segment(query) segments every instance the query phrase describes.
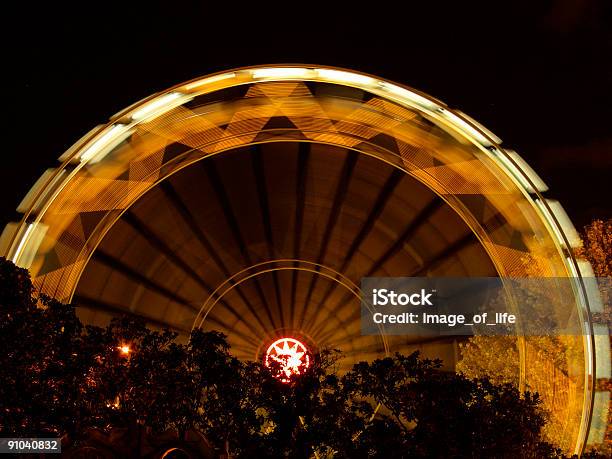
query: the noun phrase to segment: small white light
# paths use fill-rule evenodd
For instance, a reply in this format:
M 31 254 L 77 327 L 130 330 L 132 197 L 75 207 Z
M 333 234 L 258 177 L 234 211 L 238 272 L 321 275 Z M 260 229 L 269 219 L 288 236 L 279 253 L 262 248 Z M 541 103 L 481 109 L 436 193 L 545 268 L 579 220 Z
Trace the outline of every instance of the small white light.
M 118 348 L 121 352 L 124 355 L 128 355 L 131 351 L 130 346 L 125 344 L 118 347 Z

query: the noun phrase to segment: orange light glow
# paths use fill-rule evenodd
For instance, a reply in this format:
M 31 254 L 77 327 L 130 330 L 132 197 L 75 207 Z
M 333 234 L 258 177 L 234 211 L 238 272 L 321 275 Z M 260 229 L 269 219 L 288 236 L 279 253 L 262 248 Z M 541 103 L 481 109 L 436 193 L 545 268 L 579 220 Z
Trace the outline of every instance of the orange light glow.
M 290 381 L 292 376 L 302 374 L 310 365 L 310 358 L 308 350 L 304 344 L 297 340 L 292 338 L 281 338 L 271 344 L 266 352 L 264 363 L 266 367 L 271 368 L 274 362 L 281 366 L 278 372 L 275 376 L 281 381 L 286 383 Z
M 122 345 L 118 347 L 118 348 L 123 355 L 128 355 L 131 351 L 129 345 Z

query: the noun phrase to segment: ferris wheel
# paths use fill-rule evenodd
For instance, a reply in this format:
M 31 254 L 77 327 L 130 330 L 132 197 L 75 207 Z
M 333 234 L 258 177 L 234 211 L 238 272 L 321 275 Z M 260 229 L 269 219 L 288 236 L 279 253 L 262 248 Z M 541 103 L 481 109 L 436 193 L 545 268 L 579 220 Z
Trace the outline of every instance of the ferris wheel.
M 579 453 L 586 443 L 592 418 L 605 408 L 594 404 L 594 381 L 609 354 L 609 347 L 596 346 L 591 315 L 598 295 L 581 280 L 592 275 L 589 264 L 573 255 L 580 238 L 558 202 L 547 198 L 548 187 L 516 152 L 502 148 L 500 139 L 466 115 L 423 93 L 370 75 L 324 66 L 286 65 L 243 68 L 202 77 L 155 94 L 123 110 L 89 132 L 60 157 L 60 166 L 45 172 L 20 205 L 21 221 L 7 225 L 2 237 L 0 250 L 17 264 L 30 269 L 37 290 L 63 301 L 73 301 L 85 323 L 103 324 L 119 313 L 143 318 L 153 327 L 172 327 L 184 340 L 196 326 L 224 331 L 235 354 L 244 359 L 281 360 L 286 377 L 309 366 L 309 353 L 328 345 L 341 349 L 344 369 L 361 360 L 415 350 L 443 359 L 450 371 L 457 362 L 458 338 L 362 336 L 359 325 L 359 282 L 365 276 L 549 277 L 569 279 L 572 285 L 572 318 L 583 333 L 573 338 L 582 352 L 563 355 L 572 374 L 548 387 L 551 404 L 565 404 L 562 439 L 568 450 Z M 520 381 L 524 387 L 550 369 L 533 353 L 526 338 L 520 348 Z

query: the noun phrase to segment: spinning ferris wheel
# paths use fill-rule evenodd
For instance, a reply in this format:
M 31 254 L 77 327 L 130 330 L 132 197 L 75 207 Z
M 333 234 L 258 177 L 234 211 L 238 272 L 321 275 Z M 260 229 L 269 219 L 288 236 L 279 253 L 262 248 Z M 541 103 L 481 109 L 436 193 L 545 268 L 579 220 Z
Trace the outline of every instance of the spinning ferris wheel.
M 605 408 L 595 402 L 594 383 L 610 349 L 596 344 L 591 316 L 598 295 L 583 284 L 582 276 L 593 276 L 588 263 L 573 256 L 579 237 L 558 202 L 546 198 L 547 187 L 518 154 L 500 147 L 501 141 L 469 117 L 418 91 L 370 75 L 320 66 L 287 65 L 235 69 L 183 83 L 134 104 L 93 129 L 61 156 L 59 167 L 45 172 L 18 208 L 24 217 L 4 230 L 0 250 L 19 265 L 29 268 L 38 291 L 76 304 L 83 322 L 105 324 L 112 316 L 125 313 L 145 319 L 152 327 L 170 327 L 184 340 L 194 327 L 217 329 L 227 334 L 234 353 L 241 358 L 280 361 L 286 378 L 310 365 L 309 352 L 331 345 L 343 351 L 342 367 L 397 351 L 418 351 L 444 360 L 447 370 L 453 370 L 458 358 L 458 338 L 361 336 L 359 324 L 359 279 L 370 276 L 544 277 L 569 279 L 573 287 L 572 318 L 583 333 L 572 338 L 581 352 L 562 355 L 570 374 L 546 387 L 551 405 L 562 406 L 560 439 L 568 450 L 579 452 L 585 445 L 592 420 Z M 519 367 L 522 387 L 554 371 L 531 350 L 528 338 L 522 337 Z

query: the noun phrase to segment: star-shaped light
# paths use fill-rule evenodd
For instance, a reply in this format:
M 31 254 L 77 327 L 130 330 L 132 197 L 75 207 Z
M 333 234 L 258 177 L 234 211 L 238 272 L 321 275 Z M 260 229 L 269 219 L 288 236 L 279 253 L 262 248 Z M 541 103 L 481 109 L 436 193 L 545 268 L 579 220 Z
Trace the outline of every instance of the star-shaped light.
M 291 338 L 281 338 L 270 345 L 265 356 L 264 363 L 266 367 L 271 368 L 273 361 L 278 363 L 280 367 L 279 371 L 274 376 L 283 382 L 290 382 L 292 375 L 301 375 L 310 365 L 310 358 L 306 346 L 298 340 Z
M 118 348 L 121 353 L 122 354 L 126 356 L 131 352 L 130 346 L 126 344 L 122 344 L 121 346 L 118 346 Z

